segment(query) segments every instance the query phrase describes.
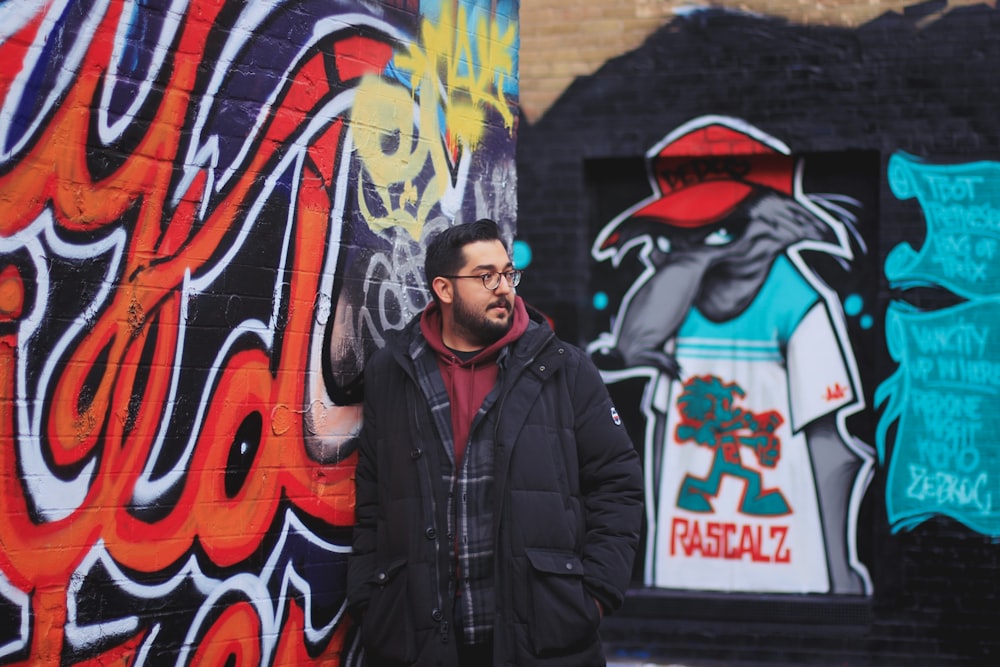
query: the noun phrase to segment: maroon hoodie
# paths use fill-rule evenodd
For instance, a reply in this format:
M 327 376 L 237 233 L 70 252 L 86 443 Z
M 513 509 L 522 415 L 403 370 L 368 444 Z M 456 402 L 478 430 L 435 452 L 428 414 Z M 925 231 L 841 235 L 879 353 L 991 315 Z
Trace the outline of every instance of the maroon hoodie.
M 530 319 L 521 297 L 515 297 L 512 326 L 502 338 L 479 352 L 475 357 L 463 362 L 442 341 L 442 316 L 439 305 L 434 300 L 423 312 L 420 324 L 423 335 L 432 349 L 436 352 L 440 371 L 450 400 L 456 469 L 460 468 L 469 436 L 472 420 L 496 382 L 498 374 L 497 357 L 501 349 L 519 338 L 527 328 Z

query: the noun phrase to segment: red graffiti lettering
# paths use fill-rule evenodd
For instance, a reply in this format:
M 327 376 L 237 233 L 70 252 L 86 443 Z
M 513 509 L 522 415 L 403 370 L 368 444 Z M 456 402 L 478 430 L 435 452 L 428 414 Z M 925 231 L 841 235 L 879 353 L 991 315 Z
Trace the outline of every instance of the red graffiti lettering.
M 770 525 L 766 533 L 764 525 L 694 520 L 674 516 L 671 525 L 670 554 L 699 558 L 733 560 L 748 560 L 763 563 L 791 563 L 791 551 L 785 544 L 789 526 Z
M 48 391 L 29 407 L 41 414 L 36 434 L 18 387 L 19 354 L 26 342 L 5 327 L 0 334 L 0 571 L 12 587 L 30 594 L 31 628 L 24 650 L 32 664 L 58 664 L 63 644 L 73 644 L 74 605 L 68 602 L 72 577 L 87 578 L 89 558 L 101 558 L 141 580 L 170 579 L 179 568 L 202 586 L 222 587 L 232 572 L 248 571 L 257 578 L 270 548 L 278 581 L 293 564 L 273 543 L 295 538 L 331 559 L 348 548 L 324 542 L 305 522 L 330 530 L 353 524 L 353 458 L 326 465 L 311 457 L 302 443 L 316 431 L 302 416 L 307 403 L 302 378 L 308 359 L 333 210 L 333 192 L 345 128 L 339 120 L 310 140 L 293 191 L 284 275 L 269 267 L 242 267 L 253 279 L 257 270 L 283 283 L 281 317 L 269 345 L 249 334 L 222 353 L 203 346 L 197 327 L 191 327 L 189 281 L 228 268 L 220 258 L 247 233 L 249 213 L 271 171 L 334 93 L 326 68 L 335 44 L 317 48 L 288 77 L 268 113 L 252 152 L 224 188 L 216 192 L 206 170 L 199 171 L 183 189 L 176 182 L 190 128 L 184 124 L 197 115 L 195 88 L 204 77 L 202 57 L 224 3 L 207 0 L 190 3 L 169 57 L 164 93 L 133 146 L 116 167 L 94 178 L 88 164 L 94 115 L 113 60 L 112 49 L 126 3 L 113 1 L 95 28 L 74 80 L 18 162 L 0 176 L 0 239 L 25 236 L 48 219 L 56 236 L 119 240 L 121 266 L 110 277 L 107 295 L 44 373 Z M 282 600 L 265 612 L 234 585 L 234 598 L 187 603 L 212 605 L 197 629 L 189 664 L 264 664 L 335 664 L 347 626 L 330 624 L 321 650 L 307 649 L 306 622 L 296 603 Z M 35 502 L 22 465 L 33 445 L 57 476 L 78 480 L 79 498 L 62 508 L 41 490 L 34 495 L 54 504 L 43 511 Z M 388 43 L 355 34 L 344 54 L 338 86 L 347 87 L 350 78 L 381 71 L 393 51 Z M 13 77 L 42 25 L 43 13 L 0 46 L 0 100 L 11 91 Z M 28 309 L 25 268 L 12 265 L 0 269 L 0 327 L 19 320 Z M 131 663 L 155 620 L 149 622 L 81 654 L 97 664 Z M 153 467 L 168 432 L 179 473 L 166 502 L 144 503 L 135 494 L 162 473 Z M 198 368 L 207 383 L 178 391 L 183 365 Z M 272 418 L 290 410 L 299 417 L 273 425 Z M 274 596 L 295 594 L 275 585 Z M 181 647 L 183 636 L 163 640 Z M 57 323 L 63 313 L 45 315 Z

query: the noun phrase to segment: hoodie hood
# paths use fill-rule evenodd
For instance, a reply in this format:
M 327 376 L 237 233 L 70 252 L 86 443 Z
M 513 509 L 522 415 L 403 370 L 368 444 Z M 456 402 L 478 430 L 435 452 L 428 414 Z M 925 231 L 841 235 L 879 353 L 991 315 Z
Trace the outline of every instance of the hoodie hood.
M 444 345 L 442 334 L 442 313 L 436 301 L 431 303 L 424 311 L 420 320 L 421 331 L 430 348 L 435 352 L 442 379 L 449 398 L 455 463 L 457 468 L 461 466 L 474 418 L 476 414 L 496 384 L 499 373 L 497 359 L 501 350 L 521 337 L 528 328 L 530 318 L 522 299 L 516 296 L 513 310 L 512 325 L 504 336 L 464 362 L 451 350 Z

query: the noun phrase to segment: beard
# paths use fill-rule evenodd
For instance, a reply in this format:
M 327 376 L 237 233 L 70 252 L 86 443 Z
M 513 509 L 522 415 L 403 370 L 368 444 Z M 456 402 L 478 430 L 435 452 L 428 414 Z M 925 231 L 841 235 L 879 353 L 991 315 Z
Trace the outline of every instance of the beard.
M 467 303 L 456 293 L 456 297 L 453 303 L 453 319 L 455 327 L 461 329 L 469 340 L 476 341 L 484 348 L 501 339 L 511 328 L 513 321 L 513 307 L 511 302 L 503 297 L 497 297 L 490 302 L 487 309 L 502 305 L 506 309 L 507 317 L 501 321 L 491 319 L 484 310 L 476 310 Z

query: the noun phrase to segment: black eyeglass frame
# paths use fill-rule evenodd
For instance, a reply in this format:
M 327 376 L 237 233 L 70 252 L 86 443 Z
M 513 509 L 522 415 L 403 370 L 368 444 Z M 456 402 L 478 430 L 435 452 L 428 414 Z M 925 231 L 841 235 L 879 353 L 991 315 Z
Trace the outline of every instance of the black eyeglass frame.
M 511 288 L 515 288 L 519 285 L 523 271 L 512 268 L 511 270 L 500 272 L 492 271 L 475 275 L 441 275 L 442 278 L 455 279 L 466 279 L 477 278 L 482 280 L 484 288 L 490 291 L 494 291 L 499 288 L 501 281 L 501 276 L 506 279 Z M 496 284 L 490 288 L 487 280 L 494 275 L 496 276 Z

